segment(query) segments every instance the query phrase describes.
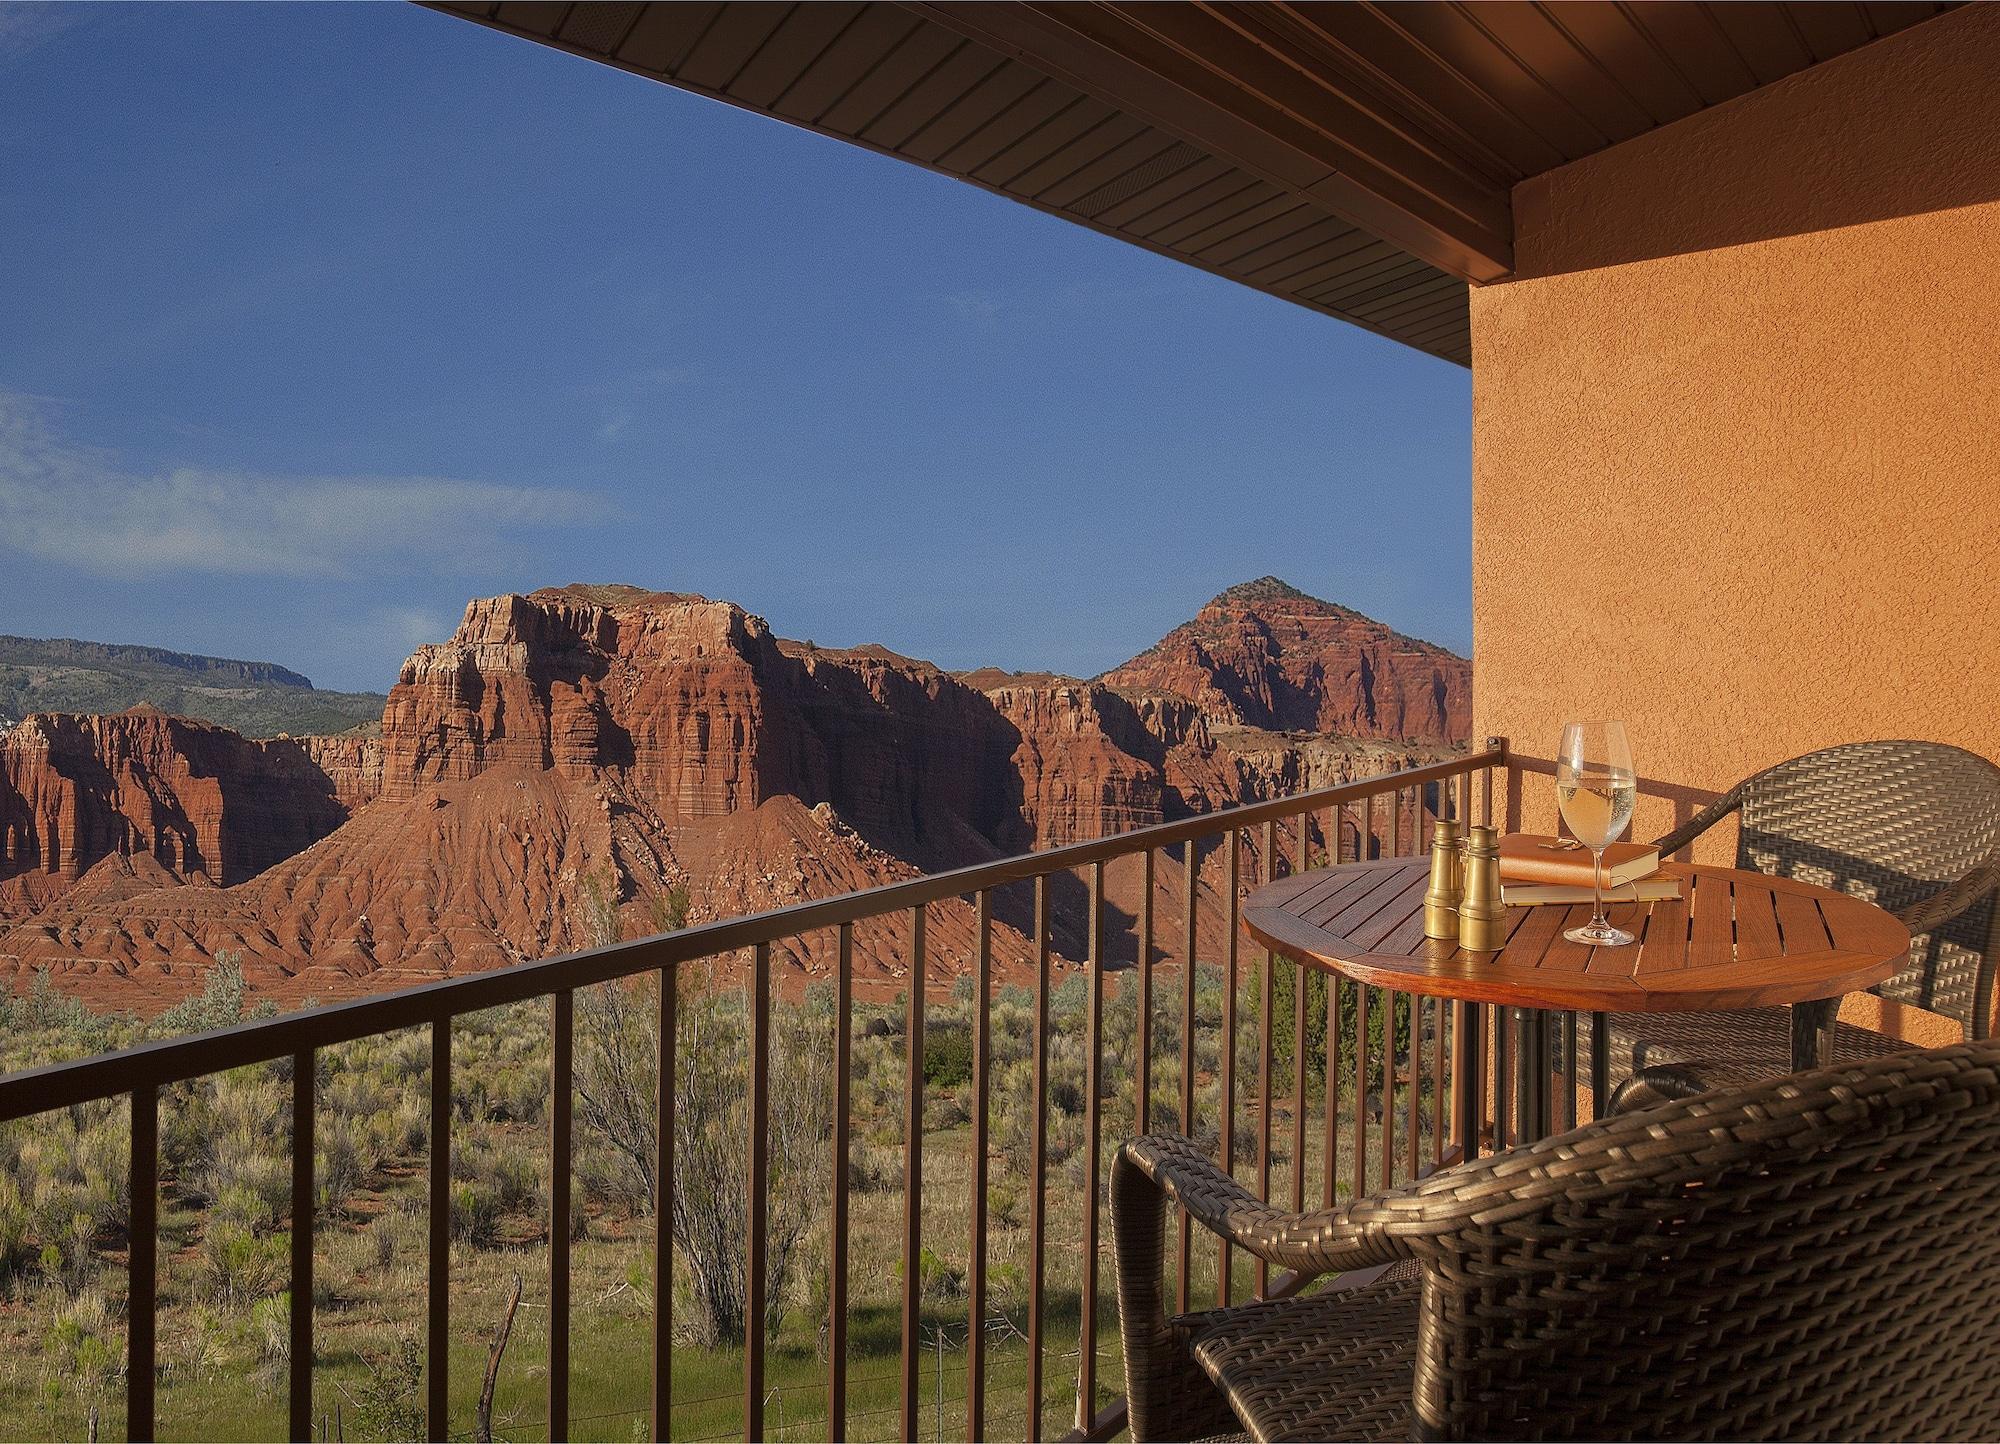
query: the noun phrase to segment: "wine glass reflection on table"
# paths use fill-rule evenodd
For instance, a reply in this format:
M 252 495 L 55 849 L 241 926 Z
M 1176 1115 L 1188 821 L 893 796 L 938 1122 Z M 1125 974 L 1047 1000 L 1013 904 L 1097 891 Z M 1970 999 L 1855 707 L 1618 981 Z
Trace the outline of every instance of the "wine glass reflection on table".
M 1622 724 L 1611 722 L 1574 722 L 1565 724 L 1557 760 L 1557 797 L 1562 816 L 1573 836 L 1593 852 L 1594 915 L 1588 924 L 1565 931 L 1566 939 L 1593 946 L 1620 946 L 1636 941 L 1633 934 L 1610 924 L 1606 916 L 1602 884 L 1604 850 L 1624 832 L 1631 819 L 1636 801 L 1636 775 Z

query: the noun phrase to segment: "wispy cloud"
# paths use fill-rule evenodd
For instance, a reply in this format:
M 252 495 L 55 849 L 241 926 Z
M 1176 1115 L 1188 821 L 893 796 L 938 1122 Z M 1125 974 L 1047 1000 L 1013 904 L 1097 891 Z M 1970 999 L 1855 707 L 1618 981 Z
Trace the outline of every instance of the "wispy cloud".
M 30 398 L 0 392 L 0 546 L 106 577 L 182 573 L 355 578 L 420 562 L 435 571 L 452 572 L 456 561 L 481 567 L 549 526 L 590 525 L 610 518 L 600 499 L 574 490 L 430 477 L 323 477 L 270 475 L 184 466 L 149 471 L 130 468 L 117 453 L 67 437 L 51 421 L 51 408 Z
M 1003 302 L 996 296 L 986 291 L 964 291 L 951 294 L 946 299 L 951 308 L 962 318 L 977 321 L 990 320 L 999 315 L 1003 308 Z
M 615 442 L 637 421 L 671 393 L 692 384 L 698 374 L 692 366 L 644 368 L 603 389 L 606 394 L 599 406 L 599 424 L 596 431 L 597 439 L 606 443 Z
M 0 0 L 0 67 L 17 60 L 81 22 L 92 7 L 63 3 L 45 3 L 41 0 Z

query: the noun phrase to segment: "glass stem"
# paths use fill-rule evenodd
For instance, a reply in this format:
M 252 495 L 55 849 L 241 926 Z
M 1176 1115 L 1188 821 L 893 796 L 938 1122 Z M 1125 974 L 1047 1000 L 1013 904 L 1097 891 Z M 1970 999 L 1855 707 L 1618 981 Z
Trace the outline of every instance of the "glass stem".
M 1593 848 L 1593 877 L 1594 911 L 1591 927 L 1595 930 L 1604 930 L 1609 928 L 1602 892 L 1602 863 L 1604 847 Z

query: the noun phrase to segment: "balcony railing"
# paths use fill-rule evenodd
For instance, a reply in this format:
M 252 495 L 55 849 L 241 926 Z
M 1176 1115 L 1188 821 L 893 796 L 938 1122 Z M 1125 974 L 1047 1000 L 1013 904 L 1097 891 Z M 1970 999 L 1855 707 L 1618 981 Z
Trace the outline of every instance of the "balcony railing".
M 898 917 L 907 921 L 898 1438 L 918 1438 L 923 1391 L 926 908 L 962 897 L 974 902 L 969 1233 L 966 1278 L 965 1436 L 987 1436 L 988 1218 L 995 898 L 1004 888 L 1032 889 L 1033 1083 L 1025 1356 L 1028 1433 L 1042 1437 L 1049 1387 L 1048 1292 L 1052 898 L 1080 882 L 1088 899 L 1082 1229 L 1080 1292 L 1072 1437 L 1109 1438 L 1125 1425 L 1122 1398 L 1100 1405 L 1100 1351 L 1116 1359 L 1116 1320 L 1099 1299 L 1107 1146 L 1162 1122 L 1153 1097 L 1160 923 L 1179 928 L 1178 1128 L 1198 1130 L 1196 981 L 1203 896 L 1226 909 L 1220 967 L 1225 978 L 1217 1065 L 1219 1153 L 1268 1199 L 1287 1180 L 1292 1207 L 1308 1201 L 1308 1154 L 1317 1147 L 1322 1200 L 1420 1174 L 1461 1155 L 1468 1118 L 1481 1127 L 1483 1088 L 1474 1087 L 1469 1108 L 1451 1057 L 1485 1027 L 1476 1013 L 1363 987 L 1327 987 L 1319 1137 L 1310 1140 L 1305 968 L 1295 968 L 1290 1078 L 1280 1077 L 1273 1034 L 1280 963 L 1265 952 L 1257 969 L 1255 1094 L 1239 1099 L 1239 901 L 1250 884 L 1321 862 L 1422 852 L 1428 817 L 1491 821 L 1507 748 L 1496 738 L 1481 749 L 1437 764 L 595 950 L 271 1018 L 0 1078 L 0 1123 L 101 1100 L 131 1100 L 126 1435 L 150 1440 L 156 1423 L 160 1095 L 164 1088 L 246 1065 L 292 1060 L 289 1428 L 293 1439 L 313 1438 L 315 1056 L 319 1049 L 426 1025 L 431 1047 L 425 1389 L 428 1437 L 448 1438 L 453 1019 L 497 1006 L 549 999 L 551 1026 L 548 1431 L 553 1440 L 569 1435 L 572 1318 L 570 1229 L 576 990 L 657 975 L 660 1058 L 673 1059 L 681 969 L 748 951 L 748 1164 L 742 1432 L 753 1440 L 766 1433 L 765 1301 L 773 945 L 832 934 L 835 1000 L 824 1436 L 842 1440 L 848 1430 L 849 1170 L 856 925 Z M 672 1341 L 674 1068 L 662 1062 L 657 1102 L 658 1192 L 652 1274 L 650 1438 L 666 1439 L 674 1397 Z M 1141 879 L 1131 918 L 1134 965 L 1115 986 L 1136 988 L 1132 1109 L 1105 1094 L 1107 865 L 1135 858 Z M 1187 1309 L 1206 1266 L 1183 1217 L 1178 1242 L 1178 1303 Z M 1244 1295 L 1227 1245 L 1219 1247 L 1212 1274 L 1218 1301 Z M 1181 871 L 1179 919 L 1156 919 L 1155 886 L 1174 882 L 1162 869 Z M 1288 1115 L 1290 1180 L 1273 1177 L 1278 1113 Z M 1310 1280 L 1267 1277 L 1260 1262 L 1253 1287 L 1269 1297 L 1294 1291 Z M 1255 1099 L 1255 1140 L 1239 1137 L 1238 1104 Z M 1408 1018 L 1408 1056 L 1398 1068 L 1395 1020 Z M 1386 1022 L 1380 1049 L 1370 1049 L 1369 1009 Z M 1342 1059 L 1343 1009 L 1352 1009 L 1352 1056 Z

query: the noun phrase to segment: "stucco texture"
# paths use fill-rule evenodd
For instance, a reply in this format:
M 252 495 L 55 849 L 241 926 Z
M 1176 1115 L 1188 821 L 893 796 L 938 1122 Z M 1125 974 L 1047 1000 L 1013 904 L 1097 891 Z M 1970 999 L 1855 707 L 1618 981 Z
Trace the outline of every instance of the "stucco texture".
M 1939 739 L 2000 759 L 2000 85 L 2000 7 L 1955 12 L 1748 98 L 1569 167 L 1517 198 L 1524 279 L 1473 290 L 1475 735 L 1504 735 L 1526 756 L 1552 757 L 1562 721 L 1581 716 L 1624 719 L 1648 790 L 1634 835 L 1652 836 L 1711 792 L 1764 765 L 1838 741 L 1887 736 Z M 1937 175 L 1912 178 L 1878 137 L 1951 129 L 1929 160 Z M 1722 208 L 1755 193 L 1755 240 L 1707 244 L 1739 228 L 1678 215 L 1686 207 Z M 1553 825 L 1553 790 L 1531 775 L 1522 790 L 1524 823 Z M 1831 226 L 1826 218 L 1879 210 L 1892 192 L 1908 212 Z M 1844 134 L 1873 161 L 1826 160 Z M 1735 842 L 1728 828 L 1697 856 L 1726 860 Z M 1953 205 L 1911 209 L 1942 193 Z

